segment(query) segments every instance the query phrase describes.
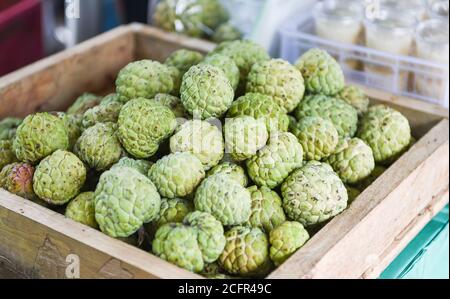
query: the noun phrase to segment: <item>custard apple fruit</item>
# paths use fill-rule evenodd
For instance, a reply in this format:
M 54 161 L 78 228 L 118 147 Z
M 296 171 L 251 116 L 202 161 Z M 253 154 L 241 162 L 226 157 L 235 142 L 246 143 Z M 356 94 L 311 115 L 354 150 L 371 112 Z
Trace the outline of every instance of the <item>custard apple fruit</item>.
M 325 51 L 320 49 L 311 49 L 302 55 L 295 64 L 302 74 L 305 81 L 306 91 L 313 94 L 319 94 L 331 96 L 335 95 L 343 89 L 345 85 L 345 80 L 343 71 L 337 61 Z
M 117 167 L 102 174 L 99 182 L 95 191 L 95 217 L 101 231 L 112 237 L 129 237 L 139 229 L 144 223 L 148 223 L 156 219 L 160 210 L 161 200 L 156 188 L 150 179 L 140 173 L 136 170 L 128 167 Z
M 293 171 L 301 166 L 303 161 L 303 152 L 302 147 L 295 136 L 290 133 L 278 133 L 280 134 L 271 136 L 268 145 L 259 151 L 257 154 L 247 161 L 247 168 L 250 178 L 259 186 L 265 186 L 273 189 L 281 184 L 289 175 Z
M 102 100 L 102 98 L 96 95 L 89 93 L 84 93 L 76 99 L 72 105 L 68 108 L 66 112 L 67 114 L 78 115 L 82 115 L 88 110 L 98 105 L 99 105 Z
M 212 176 L 216 174 L 223 174 L 227 175 L 232 179 L 236 181 L 242 185 L 243 187 L 247 187 L 248 183 L 248 178 L 246 172 L 244 168 L 234 163 L 230 162 L 222 162 L 208 171 L 206 177 L 208 177 Z
M 359 116 L 361 116 L 366 113 L 369 107 L 370 102 L 369 98 L 364 92 L 362 89 L 356 86 L 346 86 L 338 93 L 336 97 L 346 102 L 352 106 L 357 110 Z
M 13 163 L 5 166 L 0 172 L 0 187 L 6 190 L 11 193 L 30 200 L 34 200 L 36 197 L 33 188 L 33 178 L 35 169 L 32 165 L 24 163 Z
M 194 206 L 192 202 L 188 200 L 176 198 L 170 199 L 163 198 L 161 201 L 161 206 L 157 218 L 146 226 L 147 231 L 152 234 L 164 224 L 173 223 L 182 223 L 185 217 L 190 213 L 194 211 Z
M 18 161 L 13 150 L 12 142 L 8 140 L 0 140 L 0 171 L 7 165 Z
M 376 164 L 389 164 L 393 160 L 403 153 L 405 149 L 409 146 L 411 139 L 411 130 L 408 119 L 399 112 L 385 105 L 378 105 L 370 108 L 361 121 L 357 136 L 367 143 L 372 148 Z
M 213 55 L 207 56 L 203 61 L 202 63 L 208 64 L 217 67 L 222 70 L 230 82 L 234 90 L 236 90 L 238 86 L 239 82 L 240 74 L 239 69 L 233 60 L 227 56 L 219 54 L 215 54 Z
M 106 97 L 99 105 L 88 110 L 84 114 L 82 120 L 82 124 L 83 128 L 88 128 L 98 123 L 106 123 L 110 122 L 113 123 L 117 123 L 118 117 L 123 105 L 123 103 L 119 101 L 119 96 L 116 94 L 111 94 Z
M 211 118 L 218 118 L 224 115 L 231 105 L 234 99 L 234 91 L 230 82 L 223 71 L 217 67 L 207 64 L 199 64 L 201 65 L 194 66 L 184 75 L 180 91 L 182 104 L 188 112 L 196 118 L 206 119 Z
M 138 160 L 126 157 L 123 157 L 115 164 L 110 168 L 112 169 L 118 167 L 129 167 L 134 169 L 144 175 L 147 175 L 150 169 L 153 164 L 152 162 L 144 160 Z
M 305 160 L 315 160 L 319 161 L 331 155 L 335 150 L 338 144 L 339 140 L 338 132 L 332 123 L 328 120 L 317 117 L 302 117 L 293 129 L 292 132 L 298 139 L 303 148 Z
M 341 138 L 349 137 L 353 137 L 357 131 L 358 121 L 358 113 L 352 106 L 341 100 L 331 97 L 320 95 L 311 95 L 306 97 L 299 105 L 295 111 L 295 115 L 298 120 L 304 117 L 311 116 L 322 117 L 320 118 L 326 119 L 332 122 L 336 128 Z
M 13 149 L 17 158 L 21 161 L 34 164 L 51 154 L 57 150 L 66 150 L 69 146 L 69 137 L 65 122 L 56 116 L 45 112 L 43 113 L 36 113 L 25 118 L 22 124 L 18 127 L 13 144 Z
M 180 71 L 175 67 L 168 66 L 168 69 L 172 78 L 173 82 L 173 88 L 170 94 L 174 96 L 179 97 L 180 93 L 180 89 L 182 80 L 182 76 L 183 77 Z
M 69 145 L 68 149 L 72 151 L 78 139 L 81 135 L 83 130 L 82 125 L 82 115 L 78 114 L 69 114 L 62 112 L 55 112 L 57 113 L 52 113 L 57 116 L 62 120 L 64 121 L 68 133 L 69 141 Z
M 73 220 L 93 228 L 98 228 L 98 225 L 95 219 L 95 196 L 94 192 L 85 192 L 80 194 L 67 205 L 65 212 L 65 216 Z
M 250 93 L 259 93 L 269 96 L 280 106 L 288 112 L 292 112 L 298 105 L 303 98 L 305 90 L 304 81 L 302 75 L 298 69 L 285 60 L 279 59 L 272 59 L 254 64 L 248 76 L 247 81 L 246 91 Z
M 270 248 L 269 250 L 271 259 L 277 267 L 285 261 L 308 241 L 309 235 L 305 228 L 299 222 L 293 221 L 286 221 L 271 231 L 269 238 Z
M 284 209 L 288 217 L 293 220 L 300 222 L 306 227 L 321 223 L 335 216 L 340 213 L 347 207 L 348 196 L 345 186 L 338 176 L 328 164 L 315 161 L 309 161 L 302 167 L 293 172 L 282 185 L 281 188 Z
M 191 50 L 184 49 L 180 49 L 173 52 L 168 56 L 164 63 L 169 66 L 176 67 L 180 72 L 182 77 L 192 66 L 199 64 L 204 58 L 203 54 L 199 52 Z
M 217 174 L 207 178 L 201 183 L 196 192 L 194 202 L 196 210 L 210 213 L 226 226 L 240 225 L 248 221 L 251 213 L 251 199 L 250 192 L 237 182 L 225 174 Z
M 0 121 L 0 141 L 5 140 L 12 140 L 14 137 L 16 133 L 17 128 L 19 127 L 23 120 L 19 118 L 12 117 L 8 117 Z
M 36 168 L 33 179 L 33 188 L 37 196 L 41 199 L 53 205 L 62 205 L 68 202 L 80 193 L 81 188 L 83 187 L 86 180 L 86 169 L 82 161 L 72 153 L 62 150 L 59 150 L 42 160 Z
M 228 41 L 233 41 L 242 39 L 243 34 L 242 33 L 238 28 L 231 24 L 231 23 L 227 22 L 219 26 L 215 31 L 211 38 L 215 43 L 220 43 Z
M 176 118 L 183 118 L 188 116 L 188 114 L 181 102 L 181 100 L 177 97 L 172 95 L 166 94 L 157 94 L 154 99 L 154 100 L 171 109 L 171 110 L 174 114 Z
M 160 144 L 174 132 L 176 125 L 176 118 L 172 111 L 167 107 L 153 100 L 149 100 L 142 98 L 138 98 L 127 102 L 123 107 L 120 113 L 118 121 L 118 136 L 122 144 L 128 153 L 139 159 L 144 159 L 153 156 L 157 151 Z

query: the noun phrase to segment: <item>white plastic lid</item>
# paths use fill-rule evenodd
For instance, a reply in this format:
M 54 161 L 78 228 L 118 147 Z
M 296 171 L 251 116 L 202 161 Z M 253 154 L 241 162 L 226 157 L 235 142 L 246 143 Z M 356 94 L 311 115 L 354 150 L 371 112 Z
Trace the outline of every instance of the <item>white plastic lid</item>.
M 395 34 L 401 34 L 401 33 L 414 30 L 417 24 L 417 20 L 415 15 L 409 11 L 404 11 L 393 9 L 381 8 L 376 16 L 372 19 L 366 18 L 366 26 L 371 27 L 377 27 L 377 29 L 387 30 Z
M 326 0 L 322 2 L 319 2 L 315 5 L 313 13 L 315 17 L 317 17 L 332 20 L 350 24 L 355 22 L 359 22 L 363 20 L 363 15 L 364 8 L 360 1 L 354 0 Z

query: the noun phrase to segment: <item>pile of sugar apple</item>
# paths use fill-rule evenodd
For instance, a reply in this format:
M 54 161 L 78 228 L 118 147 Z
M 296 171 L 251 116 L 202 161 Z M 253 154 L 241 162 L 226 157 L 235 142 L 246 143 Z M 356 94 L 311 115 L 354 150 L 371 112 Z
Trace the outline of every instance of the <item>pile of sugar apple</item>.
M 280 59 L 271 59 L 264 49 L 250 41 L 240 40 L 220 44 L 207 56 L 189 49 L 180 49 L 170 54 L 165 63 L 149 60 L 131 62 L 119 72 L 116 82 L 116 93 L 103 97 L 90 94 L 81 95 L 65 112 L 39 112 L 22 119 L 8 118 L 0 122 L 0 186 L 10 192 L 50 207 L 65 207 L 65 216 L 97 229 L 110 236 L 142 247 L 168 262 L 211 278 L 262 277 L 281 264 L 308 241 L 311 234 L 341 212 L 392 163 L 409 148 L 413 139 L 408 121 L 400 112 L 383 105 L 369 106 L 369 99 L 359 88 L 345 85 L 343 72 L 337 62 L 323 50 L 313 49 L 303 54 L 294 65 Z

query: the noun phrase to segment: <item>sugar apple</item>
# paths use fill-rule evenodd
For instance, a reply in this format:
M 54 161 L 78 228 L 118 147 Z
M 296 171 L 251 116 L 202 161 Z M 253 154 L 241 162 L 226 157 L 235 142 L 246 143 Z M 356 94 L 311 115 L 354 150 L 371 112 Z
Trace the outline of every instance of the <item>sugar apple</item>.
M 154 100 L 171 109 L 171 110 L 174 114 L 176 118 L 183 118 L 188 116 L 188 114 L 181 102 L 181 100 L 177 97 L 172 95 L 166 94 L 157 94 L 154 99 Z
M 66 150 L 69 146 L 69 137 L 65 122 L 56 116 L 45 112 L 43 113 L 38 113 L 26 117 L 23 122 L 18 128 L 13 143 L 13 149 L 17 158 L 21 161 L 34 164 L 51 154 L 57 150 Z
M 362 89 L 356 86 L 346 86 L 338 93 L 336 97 L 342 100 L 343 100 L 354 107 L 357 111 L 359 116 L 361 116 L 366 113 L 369 107 L 370 101 L 368 96 L 366 95 Z
M 88 128 L 98 123 L 105 123 L 109 122 L 113 123 L 117 123 L 118 118 L 121 110 L 124 104 L 119 100 L 119 96 L 116 94 L 111 94 L 106 97 L 99 105 L 88 110 L 84 114 L 82 120 L 82 124 L 83 128 Z
M 293 221 L 286 221 L 271 231 L 269 238 L 270 248 L 269 250 L 271 259 L 275 264 L 277 266 L 281 265 L 285 261 L 308 241 L 309 235 L 305 228 L 299 222 Z
M 98 105 L 99 105 L 102 100 L 102 98 L 96 95 L 89 93 L 84 93 L 76 99 L 72 105 L 66 110 L 67 114 L 82 115 L 88 110 Z
M 37 196 L 41 199 L 53 205 L 63 205 L 78 195 L 86 180 L 86 169 L 82 161 L 72 153 L 61 150 L 54 151 L 54 153 L 42 160 L 36 168 L 33 179 L 33 188 Z
M 268 145 L 259 151 L 257 154 L 247 161 L 247 168 L 250 178 L 259 186 L 265 186 L 273 189 L 282 183 L 289 175 L 293 171 L 301 166 L 303 161 L 303 152 L 302 147 L 295 136 L 290 133 L 279 133 L 279 134 L 271 136 Z
M 195 120 L 191 120 L 178 127 L 176 132 L 170 139 L 170 148 L 172 153 L 179 152 L 189 152 L 193 154 L 203 163 L 205 170 L 208 170 L 218 164 L 224 155 L 224 142 L 222 134 L 219 128 L 205 121 Z
M 361 121 L 357 135 L 360 138 L 368 144 L 372 148 L 376 164 L 388 164 L 402 154 L 409 145 L 411 140 L 411 130 L 408 119 L 399 112 L 385 105 L 377 105 L 370 108 Z
M 227 175 L 232 179 L 240 183 L 243 187 L 247 187 L 248 183 L 248 178 L 246 172 L 244 168 L 234 163 L 230 162 L 222 162 L 207 172 L 206 177 L 208 177 L 212 176 L 216 174 L 223 174 Z
M 59 117 L 60 119 L 64 121 L 68 133 L 69 141 L 69 145 L 68 150 L 72 150 L 78 139 L 81 135 L 83 130 L 82 121 L 82 115 L 78 114 L 69 114 L 62 112 L 57 112 L 52 114 L 55 115 Z
M 0 187 L 6 190 L 11 193 L 27 199 L 32 200 L 36 198 L 33 188 L 33 178 L 35 169 L 32 165 L 24 163 L 13 163 L 5 166 L 0 172 Z
M 180 49 L 173 52 L 168 56 L 164 63 L 169 66 L 176 67 L 180 72 L 182 77 L 192 66 L 199 64 L 204 58 L 203 54 L 199 52 L 191 50 L 184 49 Z
M 218 118 L 224 115 L 231 105 L 234 99 L 234 91 L 230 82 L 223 71 L 217 67 L 206 64 L 199 64 L 201 65 L 194 66 L 184 75 L 180 91 L 182 104 L 188 112 L 196 118 L 206 119 L 211 118 Z
M 194 207 L 192 202 L 188 200 L 176 198 L 170 199 L 163 198 L 161 201 L 161 205 L 160 210 L 155 220 L 147 225 L 146 226 L 146 230 L 152 235 L 163 225 L 169 223 L 182 223 L 185 217 L 190 213 L 194 211 Z
M 115 164 L 110 168 L 112 169 L 118 167 L 129 167 L 134 169 L 144 175 L 147 175 L 150 169 L 150 168 L 153 164 L 152 162 L 144 160 L 140 160 L 134 159 L 127 157 L 123 157 Z
M 354 138 L 350 139 L 341 139 L 335 151 L 326 161 L 326 162 L 332 166 L 334 170 L 339 176 L 344 183 L 351 184 L 356 184 L 371 174 L 375 166 L 372 150 L 365 142 L 358 138 Z
M 362 192 L 358 189 L 347 185 L 346 186 L 348 197 L 348 205 L 349 205 L 354 202 L 354 201 L 361 193 Z
M 89 226 L 93 228 L 98 228 L 98 225 L 95 219 L 95 196 L 94 192 L 86 192 L 80 194 L 67 205 L 65 212 L 65 216 L 73 220 Z
M 228 41 L 233 41 L 242 39 L 243 35 L 241 31 L 236 27 L 230 23 L 228 22 L 219 26 L 215 31 L 211 38 L 215 43 L 220 43 Z
M 227 119 L 224 126 L 225 148 L 226 152 L 231 154 L 231 157 L 238 162 L 244 161 L 255 155 L 257 151 L 265 146 L 269 137 L 269 135 L 265 123 L 263 119 L 258 119 L 248 116 L 242 116 L 230 119 Z
M 238 86 L 240 74 L 239 69 L 233 60 L 227 56 L 219 54 L 215 54 L 213 55 L 207 56 L 203 61 L 203 63 L 212 65 L 216 67 L 217 67 L 223 71 L 230 82 L 234 90 L 236 90 Z
M 0 171 L 1 171 L 3 167 L 14 162 L 18 162 L 18 161 L 13 150 L 12 142 L 8 140 L 0 140 Z
M 225 233 L 226 241 L 225 249 L 220 256 L 219 260 L 219 264 L 224 270 L 233 275 L 248 276 L 263 276 L 269 272 L 271 265 L 269 254 L 269 242 L 265 233 L 258 228 L 251 228 L 239 226 L 232 228 Z
M 74 148 L 75 154 L 90 168 L 100 171 L 106 170 L 119 161 L 123 154 L 123 150 L 116 133 L 116 125 L 112 123 L 97 123 L 97 124 L 85 130 L 77 142 Z
M 357 131 L 358 121 L 358 113 L 352 106 L 341 100 L 331 97 L 320 95 L 311 95 L 306 97 L 299 105 L 295 111 L 295 115 L 298 120 L 307 116 L 314 116 L 329 120 L 334 124 L 341 138 L 349 137 L 353 137 Z
M 315 161 L 309 161 L 303 166 L 291 174 L 282 185 L 281 188 L 284 209 L 288 217 L 293 220 L 300 222 L 306 227 L 321 223 L 335 216 L 341 212 L 347 207 L 348 196 L 345 186 L 338 176 L 328 164 Z
M 194 202 L 196 210 L 210 213 L 226 226 L 240 225 L 248 221 L 251 213 L 251 199 L 250 192 L 246 189 L 238 182 L 232 179 L 227 174 L 217 174 L 207 178 L 201 183 L 196 192 Z
M 334 152 L 338 144 L 339 140 L 338 132 L 332 123 L 328 120 L 318 117 L 302 117 L 300 120 L 292 130 L 292 132 L 298 139 L 303 148 L 305 160 L 315 160 L 319 161 L 326 158 Z
M 305 90 L 304 81 L 302 75 L 298 69 L 285 60 L 279 59 L 271 59 L 273 60 L 262 61 L 254 64 L 248 76 L 247 81 L 246 91 L 252 93 L 259 93 L 269 96 L 280 106 L 288 112 L 292 112 L 298 105 L 303 98 Z
M 269 97 L 264 95 L 253 93 L 248 93 L 234 101 L 227 114 L 227 118 L 232 118 L 245 115 L 250 116 L 256 119 L 263 119 L 265 120 L 268 131 L 271 135 L 278 132 L 287 132 L 289 124 L 289 119 L 284 109 L 277 104 Z
M 95 191 L 95 217 L 101 231 L 112 237 L 129 237 L 139 229 L 144 223 L 148 223 L 156 219 L 160 210 L 161 200 L 156 188 L 150 179 L 140 173 L 136 170 L 128 167 L 117 167 L 103 173 Z
M 376 165 L 370 175 L 361 181 L 357 184 L 357 188 L 362 191 L 366 189 L 371 185 L 387 170 L 385 167 L 380 165 Z
M 279 195 L 275 192 L 266 187 L 257 188 L 257 186 L 253 186 L 248 189 L 251 194 L 252 202 L 252 210 L 250 218 L 248 222 L 248 226 L 259 228 L 268 233 L 281 224 L 286 221 L 286 217 L 282 205 L 282 201 Z
M 325 51 L 320 49 L 311 49 L 302 55 L 295 64 L 302 74 L 305 81 L 306 91 L 313 94 L 319 94 L 331 96 L 335 95 L 343 89 L 345 85 L 345 80 L 343 71 L 337 61 Z
M 204 168 L 202 163 L 195 155 L 188 152 L 181 152 L 168 155 L 157 161 L 149 170 L 149 177 L 157 188 L 161 196 L 168 198 L 185 197 L 193 193 L 205 176 Z
M 16 133 L 17 128 L 19 127 L 23 120 L 19 118 L 12 117 L 8 117 L 0 121 L 0 141 L 3 140 L 12 140 L 14 137 Z
M 172 77 L 172 73 L 167 66 L 155 61 L 149 60 L 142 60 L 130 63 L 119 72 L 116 82 L 116 91 L 119 95 L 122 101 L 128 101 L 137 98 L 143 98 L 152 99 L 157 93 L 170 93 L 174 87 L 174 82 Z
M 197 0 L 202 6 L 202 23 L 208 28 L 213 31 L 217 29 L 220 25 L 228 21 L 230 17 L 228 12 L 226 8 L 222 5 L 220 0 Z
M 169 67 L 167 67 L 169 71 L 173 81 L 173 88 L 170 94 L 174 96 L 179 97 L 180 93 L 180 89 L 182 80 L 182 75 L 180 71 L 175 67 L 167 66 Z
M 172 111 L 167 107 L 156 101 L 139 98 L 127 102 L 123 107 L 119 115 L 118 124 L 118 136 L 122 144 L 128 153 L 139 159 L 144 159 L 153 156 L 157 151 L 160 144 L 174 132 L 176 125 L 176 118 Z

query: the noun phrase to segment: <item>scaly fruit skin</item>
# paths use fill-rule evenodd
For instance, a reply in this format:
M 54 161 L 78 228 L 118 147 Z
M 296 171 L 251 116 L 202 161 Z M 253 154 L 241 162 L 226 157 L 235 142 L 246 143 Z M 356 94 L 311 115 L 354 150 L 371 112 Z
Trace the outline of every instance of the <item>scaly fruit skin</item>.
M 223 116 L 230 107 L 234 99 L 234 91 L 230 82 L 223 71 L 217 67 L 206 64 L 200 64 L 190 68 L 188 72 L 184 75 L 180 91 L 182 104 L 188 112 L 196 118 L 206 119 Z
M 361 116 L 366 113 L 369 107 L 370 101 L 368 96 L 366 95 L 362 89 L 356 86 L 346 86 L 338 93 L 336 97 L 346 102 L 351 105 L 358 111 L 358 115 Z
M 356 188 L 346 185 L 346 187 L 348 195 L 348 205 L 352 204 L 357 197 L 361 194 L 361 191 Z
M 219 27 L 219 25 L 224 23 L 228 21 L 230 17 L 227 10 L 222 5 L 219 0 L 197 0 L 202 6 L 202 10 L 203 14 L 202 19 L 202 23 L 212 30 L 214 30 Z
M 318 117 L 302 117 L 292 130 L 292 132 L 297 138 L 302 146 L 304 153 L 304 160 L 315 160 L 319 161 L 331 155 L 335 150 L 338 144 L 339 140 L 338 132 L 332 123 L 325 119 Z
M 294 253 L 306 243 L 309 238 L 309 234 L 303 226 L 303 225 L 298 222 L 292 221 L 286 221 L 276 228 L 270 232 L 269 240 L 270 244 L 270 257 L 276 266 L 280 265 L 284 262 Z
M 82 115 L 88 110 L 100 104 L 102 98 L 96 95 L 89 93 L 84 93 L 76 99 L 74 103 L 70 106 L 66 112 L 67 114 L 78 115 Z
M 171 109 L 171 110 L 174 114 L 176 118 L 183 118 L 188 116 L 187 112 L 184 108 L 179 98 L 175 96 L 167 94 L 157 94 L 154 99 L 154 100 Z
M 179 97 L 180 93 L 180 89 L 182 80 L 182 75 L 180 71 L 175 67 L 172 67 L 168 66 L 168 69 L 172 78 L 173 82 L 173 88 L 170 94 L 174 96 Z
M 176 126 L 176 118 L 172 111 L 167 107 L 153 100 L 149 100 L 142 98 L 138 98 L 130 101 L 124 105 L 120 113 L 118 121 L 118 135 L 122 144 L 127 151 L 136 158 L 141 159 L 149 158 L 155 154 L 162 142 L 172 134 Z
M 271 136 L 269 143 L 247 162 L 247 168 L 250 178 L 259 186 L 265 186 L 273 189 L 282 183 L 289 175 L 293 171 L 302 165 L 303 159 L 303 152 L 302 147 L 295 136 L 290 133 L 278 133 L 280 134 Z
M 185 49 L 181 49 L 173 52 L 168 56 L 164 63 L 164 64 L 169 66 L 176 67 L 180 72 L 182 77 L 192 66 L 199 64 L 204 58 L 203 54 L 199 52 Z
M 209 55 L 217 54 L 221 54 L 230 57 L 235 63 L 238 67 L 240 71 L 240 82 L 239 84 L 241 89 L 244 90 L 247 83 L 247 78 L 253 65 L 258 62 L 265 61 L 270 59 L 270 57 L 264 48 L 258 44 L 252 41 L 246 40 L 237 40 L 230 42 L 225 42 L 219 45 L 216 49 L 212 51 Z
M 189 271 L 194 272 L 201 272 L 204 267 L 203 255 L 197 240 L 198 234 L 198 229 L 179 223 L 169 223 L 160 227 L 157 231 L 154 239 L 152 243 L 152 250 L 155 255 L 165 260 Z
M 76 156 L 68 151 L 58 150 L 53 154 L 42 160 L 36 168 L 33 180 L 33 188 L 37 196 L 41 199 L 53 205 L 63 205 L 78 195 L 86 180 L 86 169 L 82 161 Z
M 181 152 L 189 152 L 195 155 L 202 163 L 206 171 L 207 170 L 217 165 L 224 156 L 224 142 L 222 132 L 215 126 L 205 121 L 195 120 L 191 120 L 178 127 L 176 132 L 170 139 L 170 148 L 172 153 Z
M 0 140 L 0 170 L 1 172 L 2 168 L 9 164 L 16 162 L 18 162 L 12 147 L 12 142 L 8 140 Z
M 128 167 L 118 167 L 102 174 L 95 192 L 95 217 L 101 231 L 112 237 L 128 237 L 134 233 L 145 223 L 153 221 L 157 216 L 160 209 L 161 199 L 154 184 L 145 176 L 139 173 L 138 171 Z
M 158 62 L 150 60 L 143 60 L 139 61 L 133 62 L 123 68 L 118 74 L 116 82 L 116 91 L 120 96 L 122 101 L 128 101 L 137 98 L 143 98 L 152 99 L 157 93 L 169 93 L 174 89 L 174 84 L 171 71 L 164 65 Z
M 292 173 L 281 186 L 284 210 L 290 219 L 300 222 L 306 227 L 321 223 L 335 216 L 344 210 L 347 206 L 348 197 L 346 188 L 338 176 L 328 164 L 315 161 L 309 161 L 302 167 Z
M 366 189 L 371 185 L 387 170 L 384 166 L 378 165 L 377 164 L 371 173 L 371 174 L 360 182 L 359 182 L 357 186 L 360 191 L 362 191 Z
M 82 132 L 82 115 L 78 114 L 69 114 L 62 112 L 55 112 L 57 113 L 52 113 L 64 121 L 68 133 L 69 139 L 69 145 L 68 150 L 72 150 L 78 139 L 81 136 Z
M 239 69 L 235 63 L 232 59 L 224 55 L 219 54 L 215 54 L 213 55 L 207 56 L 203 61 L 203 63 L 212 65 L 216 67 L 217 67 L 223 71 L 230 82 L 234 90 L 236 90 L 239 84 L 239 82 L 240 74 Z
M 230 23 L 224 23 L 218 27 L 212 36 L 212 40 L 216 43 L 220 43 L 229 41 L 233 41 L 237 40 L 242 39 L 242 34 L 238 28 L 234 26 Z
M 0 121 L 0 141 L 5 140 L 12 140 L 14 137 L 16 133 L 17 128 L 19 127 L 23 120 L 19 118 L 9 117 L 6 118 Z
M 73 220 L 89 226 L 93 228 L 98 228 L 98 225 L 95 219 L 95 197 L 94 192 L 86 192 L 80 194 L 67 205 L 65 213 L 65 216 Z
M 356 184 L 371 174 L 375 166 L 372 150 L 365 142 L 358 138 L 353 138 L 351 139 L 341 139 L 336 149 L 335 153 L 328 157 L 327 163 L 331 165 L 336 173 L 337 173 L 343 182 L 349 184 Z
M 246 115 L 258 119 L 264 119 L 268 130 L 269 134 L 274 134 L 278 132 L 284 132 L 288 131 L 289 119 L 284 109 L 274 102 L 269 96 L 253 93 L 248 93 L 234 101 L 227 114 L 227 118 L 232 118 Z
M 197 239 L 200 249 L 201 249 L 204 262 L 209 263 L 215 262 L 219 257 L 223 250 L 226 242 L 224 234 L 224 230 L 222 224 L 213 216 L 211 214 L 198 211 L 196 211 L 187 215 L 184 220 L 183 223 L 192 227 L 196 228 L 198 232 Z
M 237 225 L 243 224 L 249 219 L 251 212 L 251 197 L 249 192 L 236 181 L 232 179 L 227 175 L 223 174 L 216 174 L 206 179 L 201 183 L 196 192 L 194 202 L 196 210 L 206 212 L 211 214 L 226 226 Z
M 74 147 L 74 151 L 79 158 L 91 168 L 100 171 L 106 170 L 119 161 L 122 155 L 123 150 L 115 131 L 116 125 L 112 123 L 99 123 L 84 131 Z
M 115 93 L 106 97 L 99 105 L 88 110 L 84 114 L 82 120 L 82 124 L 83 128 L 88 128 L 98 123 L 106 123 L 110 122 L 113 123 L 117 123 L 118 118 L 120 111 L 123 107 L 123 103 L 119 101 L 118 97 Z
M 184 199 L 174 198 L 176 199 L 170 199 L 162 198 L 161 201 L 161 205 L 160 210 L 156 219 L 146 227 L 148 231 L 152 234 L 163 225 L 169 223 L 182 223 L 185 217 L 190 213 L 194 211 L 194 206 L 192 202 Z
M 248 76 L 247 81 L 246 91 L 250 93 L 260 93 L 271 97 L 278 105 L 282 107 L 288 112 L 292 112 L 298 105 L 303 98 L 305 90 L 304 80 L 299 70 L 288 62 L 281 59 L 272 59 L 254 64 Z
M 193 154 L 185 152 L 168 155 L 159 160 L 150 168 L 148 176 L 156 186 L 161 196 L 168 198 L 185 197 L 193 193 L 205 176 L 203 165 L 199 159 Z
M 150 169 L 153 164 L 152 162 L 144 160 L 138 160 L 126 157 L 123 157 L 115 164 L 110 168 L 112 169 L 118 167 L 129 167 L 134 169 L 144 175 L 147 175 Z
M 326 95 L 331 96 L 335 95 L 343 89 L 345 85 L 345 80 L 343 72 L 340 66 L 334 58 L 329 55 L 326 51 L 319 49 L 311 49 L 300 57 L 299 59 L 295 64 L 302 74 L 305 81 L 306 89 L 309 93 Z
M 311 116 L 322 117 L 320 118 L 326 119 L 332 122 L 337 130 L 340 138 L 352 137 L 355 135 L 358 125 L 358 113 L 352 106 L 341 100 L 331 97 L 320 95 L 309 95 L 301 102 L 295 111 L 295 115 L 298 120 L 304 117 Z
M 34 164 L 51 154 L 57 150 L 66 150 L 69 146 L 69 137 L 65 122 L 56 116 L 48 113 L 36 113 L 25 118 L 23 122 L 17 130 L 13 144 L 13 148 L 17 158 L 21 161 Z
M 246 172 L 244 168 L 234 163 L 230 162 L 224 162 L 220 164 L 219 164 L 208 171 L 206 177 L 208 177 L 212 176 L 216 174 L 223 174 L 227 175 L 232 179 L 236 181 L 242 185 L 243 187 L 247 187 L 248 183 L 248 178 Z
M 224 126 L 225 148 L 227 153 L 230 153 L 233 160 L 239 162 L 244 161 L 255 155 L 257 151 L 265 146 L 269 137 L 269 135 L 264 120 L 261 119 L 257 120 L 255 118 L 247 116 L 242 116 L 231 119 L 227 119 Z
M 248 189 L 251 194 L 252 202 L 252 212 L 249 221 L 249 226 L 259 228 L 268 233 L 281 224 L 286 221 L 286 217 L 282 205 L 282 201 L 278 194 L 266 187 L 262 187 L 258 189 L 258 186 L 253 186 Z
M 267 274 L 267 273 L 270 268 L 269 247 L 269 242 L 266 234 L 257 228 L 251 228 L 238 226 L 231 229 L 225 233 L 226 243 L 224 250 L 220 256 L 219 263 L 224 270 L 233 275 L 248 276 L 259 276 Z
M 36 197 L 33 188 L 33 178 L 35 169 L 32 165 L 24 163 L 13 163 L 3 167 L 0 173 L 0 187 L 6 190 L 11 193 L 30 200 L 34 200 Z
M 378 105 L 370 108 L 361 121 L 357 136 L 367 143 L 372 148 L 376 164 L 388 164 L 400 154 L 409 146 L 411 139 L 411 130 L 408 119 L 399 112 L 387 106 L 382 105 Z

